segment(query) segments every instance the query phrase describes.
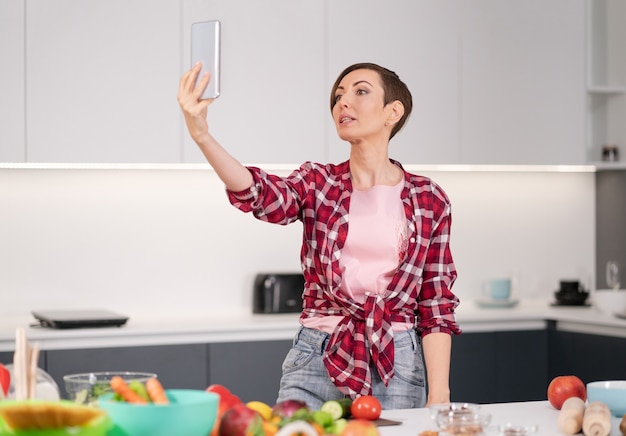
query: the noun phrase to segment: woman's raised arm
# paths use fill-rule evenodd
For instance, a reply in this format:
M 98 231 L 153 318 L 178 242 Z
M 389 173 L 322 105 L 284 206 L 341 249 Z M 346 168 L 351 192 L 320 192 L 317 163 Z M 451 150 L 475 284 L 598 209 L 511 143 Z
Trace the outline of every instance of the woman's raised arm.
M 252 176 L 248 169 L 227 152 L 210 134 L 207 119 L 208 106 L 212 103 L 214 99 L 200 100 L 202 93 L 211 79 L 208 73 L 203 76 L 197 86 L 195 86 L 196 80 L 201 69 L 201 64 L 199 63 L 181 77 L 177 99 L 184 116 L 187 128 L 193 140 L 197 144 L 209 163 L 229 190 L 237 192 L 249 188 L 253 182 Z

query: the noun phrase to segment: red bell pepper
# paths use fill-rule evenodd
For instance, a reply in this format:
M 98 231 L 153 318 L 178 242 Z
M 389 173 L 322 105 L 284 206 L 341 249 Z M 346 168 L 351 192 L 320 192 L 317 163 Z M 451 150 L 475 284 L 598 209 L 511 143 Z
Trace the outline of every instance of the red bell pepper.
M 3 392 L 5 397 L 7 396 L 10 384 L 10 373 L 9 371 L 4 365 L 0 364 L 0 388 Z
M 206 388 L 206 392 L 211 392 L 217 394 L 220 398 L 217 416 L 215 424 L 210 436 L 215 436 L 219 435 L 219 430 L 221 419 L 225 412 L 234 406 L 238 404 L 242 404 L 242 401 L 227 388 L 222 385 L 217 384 L 213 384 Z

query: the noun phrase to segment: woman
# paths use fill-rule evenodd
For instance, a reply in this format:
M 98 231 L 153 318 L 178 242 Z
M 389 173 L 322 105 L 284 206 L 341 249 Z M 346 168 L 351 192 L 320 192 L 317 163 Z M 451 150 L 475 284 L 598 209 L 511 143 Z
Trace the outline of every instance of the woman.
M 450 401 L 449 378 L 451 335 L 461 333 L 453 315 L 459 299 L 450 291 L 457 276 L 449 246 L 451 217 L 449 200 L 441 188 L 429 179 L 406 172 L 399 163 L 388 158 L 388 142 L 402 128 L 412 109 L 412 99 L 408 88 L 392 71 L 374 64 L 356 64 L 344 70 L 336 80 L 331 93 L 331 111 L 339 137 L 350 143 L 350 160 L 337 165 L 306 162 L 287 177 L 279 177 L 254 167 L 245 167 L 226 152 L 209 133 L 206 117 L 210 100 L 198 100 L 210 79 L 206 74 L 194 88 L 200 69 L 198 64 L 181 78 L 178 99 L 190 134 L 226 186 L 229 200 L 235 206 L 267 222 L 286 224 L 299 220 L 303 225 L 302 265 L 305 282 L 300 328 L 284 363 L 278 400 L 300 399 L 316 409 L 326 400 L 372 394 L 379 399 L 384 409 L 421 407 Z M 426 375 L 429 394 L 426 398 Z

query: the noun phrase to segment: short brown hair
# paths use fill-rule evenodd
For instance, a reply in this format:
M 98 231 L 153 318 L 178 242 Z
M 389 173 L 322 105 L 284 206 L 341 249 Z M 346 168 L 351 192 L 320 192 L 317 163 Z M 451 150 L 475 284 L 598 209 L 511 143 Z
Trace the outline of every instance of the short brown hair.
M 403 104 L 404 108 L 404 113 L 400 120 L 395 124 L 391 132 L 389 139 L 393 138 L 397 132 L 401 130 L 409 116 L 412 110 L 412 96 L 407 86 L 399 77 L 396 73 L 388 69 L 373 63 L 358 63 L 350 66 L 343 70 L 336 80 L 332 88 L 330 98 L 330 103 L 331 113 L 336 102 L 335 93 L 341 81 L 346 75 L 355 70 L 364 69 L 375 71 L 379 75 L 384 93 L 384 100 L 383 102 L 385 106 L 390 103 L 397 100 Z

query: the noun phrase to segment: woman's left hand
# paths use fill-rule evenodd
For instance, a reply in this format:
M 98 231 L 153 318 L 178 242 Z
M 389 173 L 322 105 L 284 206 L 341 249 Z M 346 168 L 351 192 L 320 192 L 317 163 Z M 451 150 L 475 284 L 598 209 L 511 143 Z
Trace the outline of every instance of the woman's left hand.
M 207 109 L 214 99 L 199 100 L 211 77 L 208 72 L 201 78 L 196 87 L 196 81 L 201 69 L 202 65 L 198 62 L 193 68 L 183 75 L 180 81 L 177 99 L 183 113 L 188 130 L 194 141 L 200 145 L 208 139 L 209 129 L 207 119 Z

